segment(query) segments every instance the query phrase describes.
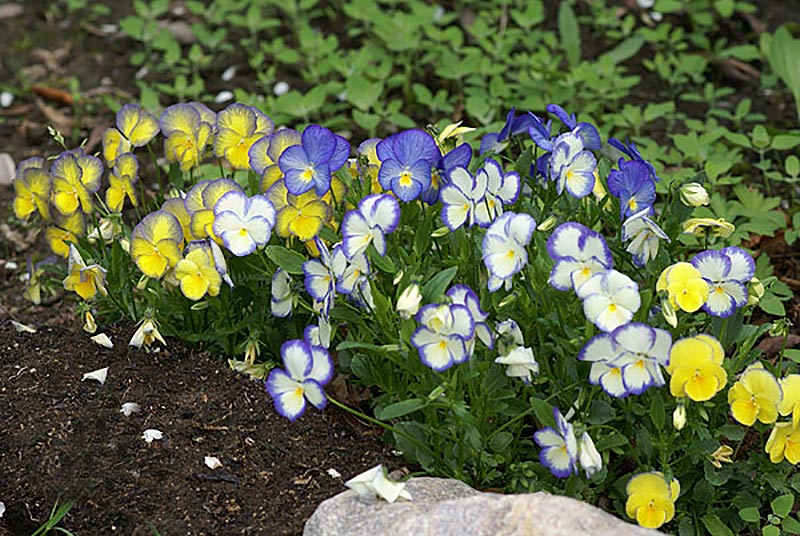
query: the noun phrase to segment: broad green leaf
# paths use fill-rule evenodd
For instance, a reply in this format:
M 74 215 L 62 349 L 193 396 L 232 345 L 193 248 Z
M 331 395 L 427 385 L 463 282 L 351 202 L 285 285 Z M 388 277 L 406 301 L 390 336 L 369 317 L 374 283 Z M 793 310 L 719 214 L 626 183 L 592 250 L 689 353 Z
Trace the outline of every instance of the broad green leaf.
M 368 255 L 374 266 L 384 273 L 393 274 L 397 272 L 397 268 L 391 258 L 387 256 L 382 256 L 372 247 L 368 249 Z
M 644 44 L 644 38 L 637 36 L 627 38 L 613 49 L 603 55 L 615 65 L 625 61 L 636 55 Z M 670 102 L 673 106 L 674 110 L 674 103 Z
M 774 514 L 782 518 L 786 517 L 791 511 L 794 505 L 795 499 L 794 494 L 786 494 L 778 497 L 771 501 L 771 507 Z
M 780 536 L 781 532 L 780 528 L 776 526 L 772 525 L 767 525 L 762 528 L 762 536 Z
M 747 507 L 739 510 L 739 517 L 745 521 L 752 523 L 756 523 L 760 520 L 759 509 L 756 507 Z
M 772 142 L 771 147 L 776 150 L 786 150 L 791 149 L 800 144 L 800 136 L 794 135 L 787 135 L 777 135 L 773 138 Z
M 558 27 L 561 44 L 565 52 L 568 63 L 572 66 L 576 66 L 580 61 L 581 50 L 580 33 L 578 22 L 574 12 L 572 8 L 568 2 L 562 0 L 558 14 Z
M 782 522 L 782 527 L 785 532 L 789 534 L 796 535 L 800 534 L 800 522 L 796 519 L 792 517 L 785 517 Z
M 734 536 L 734 534 L 728 526 L 724 523 L 714 514 L 707 514 L 701 518 L 703 524 L 712 536 Z
M 428 401 L 425 399 L 414 398 L 392 404 L 382 409 L 377 415 L 380 420 L 389 420 L 406 415 L 423 408 L 427 405 Z
M 345 88 L 347 100 L 361 110 L 367 112 L 379 98 L 383 90 L 383 84 L 380 82 L 371 82 L 361 75 L 356 74 L 349 77 L 345 83 Z
M 269 258 L 277 265 L 290 274 L 295 275 L 303 275 L 302 265 L 306 260 L 304 256 L 297 252 L 278 245 L 271 245 L 265 247 L 264 251 Z
M 442 296 L 452 280 L 455 276 L 458 270 L 458 266 L 454 266 L 440 272 L 431 278 L 421 289 L 422 296 L 425 303 L 430 303 L 438 301 Z
M 646 122 L 652 121 L 655 119 L 662 118 L 674 112 L 675 108 L 675 103 L 671 101 L 666 102 L 650 104 L 645 107 L 643 115 Z
M 541 422 L 543 426 L 555 426 L 555 420 L 553 414 L 553 406 L 539 398 L 532 396 L 529 400 L 530 406 L 538 420 Z
M 601 452 L 610 449 L 627 445 L 631 442 L 627 437 L 617 432 L 613 432 L 608 435 L 600 438 L 596 441 L 596 449 Z
M 655 391 L 652 397 L 650 408 L 650 416 L 653 423 L 657 429 L 662 429 L 665 423 L 666 418 L 663 399 L 659 391 Z

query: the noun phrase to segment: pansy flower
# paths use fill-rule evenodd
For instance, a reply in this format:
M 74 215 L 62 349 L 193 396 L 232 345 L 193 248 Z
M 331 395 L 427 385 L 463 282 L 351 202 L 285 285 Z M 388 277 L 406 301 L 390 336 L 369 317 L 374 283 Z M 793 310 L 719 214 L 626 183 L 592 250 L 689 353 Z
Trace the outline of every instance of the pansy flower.
M 549 276 L 549 284 L 559 290 L 577 289 L 593 275 L 598 272 L 611 269 L 613 265 L 610 251 L 603 237 L 595 231 L 575 222 L 566 222 L 558 227 L 548 239 L 546 247 L 549 255 L 556 262 Z
M 469 286 L 462 284 L 452 286 L 447 292 L 446 295 L 450 300 L 452 304 L 462 305 L 466 307 L 470 313 L 474 323 L 474 334 L 487 348 L 491 349 L 494 343 L 493 334 L 486 322 L 488 315 L 480 306 L 480 302 L 476 294 Z
M 650 162 L 644 159 L 634 142 L 627 140 L 624 143 L 616 138 L 610 138 L 608 142 L 609 145 L 617 149 L 629 158 L 630 160 L 642 162 L 648 167 L 652 179 L 657 183 L 660 179 L 656 173 L 655 169 Z
M 342 244 L 337 244 L 331 252 L 331 268 L 335 278 L 336 291 L 345 295 L 351 295 L 356 288 L 370 273 L 370 267 L 368 259 L 365 253 L 360 253 L 348 259 L 346 255 Z
M 92 209 L 92 195 L 100 188 L 102 174 L 104 169 L 101 161 L 96 157 L 85 154 L 82 149 L 63 152 L 52 164 L 50 172 L 52 176 L 52 187 L 51 200 L 58 211 L 64 215 L 70 215 L 79 209 L 88 214 Z
M 657 291 L 667 291 L 670 303 L 674 310 L 681 309 L 687 312 L 695 312 L 704 305 L 709 295 L 709 288 L 700 271 L 691 264 L 686 262 L 679 262 L 666 268 L 660 275 L 656 285 Z
M 348 143 L 340 136 L 335 135 L 328 129 L 319 125 L 310 125 L 302 132 L 300 144 L 288 147 L 281 154 L 278 161 L 280 169 L 283 173 L 287 190 L 294 195 L 300 195 L 312 189 L 319 196 L 323 195 L 331 188 L 331 175 L 343 166 L 349 156 L 350 148 Z
M 303 263 L 302 268 L 305 275 L 304 283 L 306 290 L 320 308 L 322 317 L 327 320 L 329 312 L 331 308 L 336 295 L 336 278 L 332 266 L 332 257 L 325 243 L 316 237 L 315 242 L 320 254 L 318 258 L 308 260 Z
M 26 221 L 34 212 L 38 212 L 41 217 L 45 220 L 49 219 L 50 215 L 49 205 L 52 182 L 52 178 L 46 167 L 46 160 L 36 157 L 25 160 L 18 165 L 13 183 L 15 193 L 13 208 L 16 217 Z
M 724 350 L 718 340 L 706 334 L 701 334 L 693 337 L 684 338 L 675 342 L 670 351 L 670 361 L 666 369 L 671 376 L 670 385 L 670 393 L 677 398 L 686 396 L 695 401 L 708 401 L 727 384 L 727 374 L 722 365 L 724 358 Z
M 230 289 L 234 287 L 234 285 L 227 268 L 227 263 L 223 252 L 219 245 L 213 240 L 201 241 L 201 243 L 206 244 L 210 247 L 212 258 L 217 270 L 221 277 L 223 282 L 229 285 Z
M 577 472 L 578 452 L 578 445 L 573 426 L 562 415 L 558 408 L 554 407 L 553 413 L 556 423 L 556 428 L 546 427 L 534 433 L 534 441 L 542 449 L 539 454 L 539 460 L 555 476 L 559 478 L 565 478 Z
M 127 104 L 119 109 L 116 115 L 116 127 L 109 128 L 103 133 L 102 140 L 104 158 L 109 166 L 113 166 L 117 157 L 122 154 L 131 152 L 132 148 L 144 146 L 159 133 L 159 125 L 154 116 L 135 104 Z
M 264 191 L 276 180 L 283 177 L 283 173 L 278 164 L 281 154 L 288 148 L 292 146 L 301 144 L 301 134 L 293 129 L 282 128 L 271 134 L 261 137 L 253 144 L 248 152 L 250 167 L 258 174 L 262 176 L 262 191 Z M 272 182 L 269 184 L 264 184 L 268 169 Z
M 273 275 L 271 282 L 271 314 L 277 317 L 284 318 L 290 315 L 292 312 L 294 301 L 294 296 L 291 285 L 291 277 L 283 268 L 278 268 Z
M 99 292 L 103 295 L 107 294 L 105 284 L 106 270 L 97 264 L 87 265 L 74 245 L 70 245 L 68 259 L 68 270 L 67 275 L 63 282 L 64 288 L 69 291 L 74 291 L 84 300 L 90 300 Z
M 282 237 L 296 236 L 300 241 L 308 241 L 316 237 L 325 223 L 332 218 L 332 209 L 313 189 L 298 196 L 289 193 L 283 180 L 279 180 L 269 187 L 265 194 L 272 203 L 276 210 L 276 217 L 275 232 Z
M 735 310 L 747 304 L 748 298 L 747 284 L 755 274 L 755 264 L 751 256 L 739 247 L 727 247 L 720 250 L 707 250 L 697 254 L 692 258 L 691 263 L 699 271 L 709 288 L 708 297 L 702 308 L 711 315 L 719 317 L 727 317 L 733 314 Z
M 412 333 L 411 342 L 418 351 L 422 363 L 438 372 L 446 370 L 455 364 L 465 363 L 470 357 L 466 343 L 474 334 L 474 323 L 468 309 L 464 305 L 430 304 L 421 308 L 416 317 L 417 322 L 421 325 Z
M 177 163 L 180 169 L 185 172 L 199 164 L 202 159 L 205 148 L 212 139 L 216 119 L 216 115 L 203 104 L 195 102 L 177 104 L 167 107 L 159 118 L 160 129 L 165 138 L 164 145 L 164 150 L 167 161 Z
M 578 441 L 578 459 L 581 466 L 584 470 L 587 478 L 591 478 L 594 474 L 602 469 L 603 462 L 601 456 L 588 432 L 584 431 Z
M 530 241 L 536 226 L 534 219 L 526 213 L 519 214 L 511 212 L 506 212 L 492 223 L 489 227 L 482 243 L 482 258 L 489 272 L 488 288 L 492 292 L 498 290 L 503 283 L 509 289 L 514 274 L 518 273 L 527 264 L 528 256 L 526 248 Z
M 797 428 L 800 423 L 800 374 L 790 374 L 780 380 L 780 384 L 782 391 L 782 399 L 778 409 L 781 416 L 792 416 L 792 425 Z
M 184 237 L 180 223 L 173 215 L 163 211 L 156 211 L 147 215 L 133 230 L 130 247 L 130 254 L 137 267 L 147 276 L 153 278 L 160 278 L 166 273 L 168 269 L 174 267 L 182 257 L 181 245 Z
M 483 200 L 477 203 L 475 209 L 475 218 L 480 226 L 487 226 L 496 218 L 503 214 L 503 207 L 514 203 L 517 199 L 520 189 L 520 175 L 514 171 L 504 173 L 501 167 L 495 160 L 489 158 L 484 161 L 483 167 L 478 170 L 475 177 L 476 183 L 481 185 L 485 184 Z
M 82 211 L 77 211 L 68 216 L 63 216 L 57 212 L 53 214 L 53 225 L 46 228 L 45 235 L 48 245 L 53 253 L 63 258 L 68 258 L 69 246 L 68 242 L 77 243 L 77 237 L 85 234 L 86 228 L 85 219 Z
M 484 197 L 486 193 L 486 177 L 482 176 L 480 181 L 475 177 L 464 167 L 457 167 L 450 170 L 448 174 L 448 183 L 442 187 L 439 198 L 442 202 L 441 219 L 447 228 L 453 231 L 465 224 L 470 228 L 475 222 L 477 208 L 484 204 Z
M 656 198 L 655 183 L 651 177 L 650 170 L 644 163 L 636 161 L 627 161 L 620 159 L 618 163 L 619 168 L 610 172 L 607 182 L 609 193 L 619 199 L 620 205 L 620 219 L 623 220 L 645 209 L 651 208 Z
M 214 142 L 214 154 L 219 158 L 223 158 L 235 169 L 249 170 L 249 157 L 248 153 L 253 143 L 264 136 L 272 133 L 274 129 L 274 124 L 271 119 L 257 108 L 239 103 L 234 103 L 218 113 L 216 117 L 216 136 Z
M 138 171 L 139 167 L 137 157 L 131 153 L 125 153 L 118 156 L 109 177 L 109 185 L 105 195 L 106 204 L 111 211 L 116 212 L 121 212 L 126 196 L 133 206 L 137 206 L 137 201 L 134 186 L 138 179 Z
M 612 269 L 596 273 L 576 289 L 577 294 L 583 301 L 584 313 L 587 319 L 605 332 L 610 332 L 620 326 L 629 322 L 642 303 L 637 284 L 630 277 Z
M 725 238 L 729 237 L 735 230 L 735 226 L 723 218 L 692 218 L 685 221 L 682 225 L 684 234 L 691 234 L 700 237 L 708 235 L 716 237 Z
M 666 384 L 660 367 L 669 364 L 669 353 L 672 342 L 669 332 L 637 322 L 632 322 L 620 326 L 611 332 L 595 336 L 584 346 L 579 355 L 579 360 L 591 362 L 594 366 L 590 376 L 590 383 L 600 384 L 609 395 L 616 397 L 623 397 L 629 394 L 640 394 L 652 386 L 660 387 Z
M 518 377 L 526 384 L 530 384 L 534 375 L 538 375 L 539 371 L 539 365 L 534 356 L 532 349 L 528 347 L 516 346 L 505 354 L 495 358 L 494 362 L 506 366 L 506 376 L 511 377 Z
M 221 244 L 221 240 L 214 232 L 215 217 L 214 208 L 220 199 L 229 192 L 243 192 L 242 187 L 235 181 L 224 178 L 213 180 L 200 181 L 188 192 L 184 201 L 187 212 L 190 217 L 190 229 L 194 239 L 203 239 L 207 236 Z
M 638 473 L 628 481 L 626 488 L 628 497 L 626 503 L 626 514 L 637 522 L 641 527 L 656 529 L 673 519 L 675 512 L 674 504 L 680 494 L 680 485 L 677 479 L 667 480 L 661 472 Z
M 440 159 L 440 153 L 433 138 L 428 133 L 414 129 L 404 131 L 393 135 L 383 140 L 377 145 L 376 150 L 378 157 L 381 161 L 378 177 L 381 187 L 387 191 L 391 190 L 401 200 L 408 202 L 418 198 L 420 194 L 429 188 L 431 183 L 431 168 Z
M 377 146 L 382 140 L 379 138 L 371 138 L 362 142 L 358 147 L 356 151 L 357 156 L 355 173 L 359 176 L 363 177 L 370 184 L 369 193 L 381 193 L 383 190 L 379 181 L 378 176 L 381 163 L 377 155 Z
M 280 351 L 284 369 L 276 368 L 271 371 L 265 385 L 279 414 L 293 421 L 300 417 L 306 409 L 306 400 L 321 411 L 327 405 L 327 399 L 323 387 L 330 382 L 333 376 L 333 362 L 327 350 L 321 346 L 310 345 L 306 341 L 295 339 L 284 343 Z
M 597 163 L 593 154 L 585 148 L 582 138 L 573 132 L 569 132 L 560 135 L 553 143 L 553 150 L 549 157 L 549 178 L 556 183 L 556 190 L 560 195 L 565 189 L 574 197 L 581 198 L 592 192 L 595 182 L 595 171 Z
M 347 257 L 351 258 L 365 251 L 370 244 L 374 246 L 379 255 L 383 256 L 386 252 L 385 235 L 394 231 L 398 226 L 400 219 L 400 206 L 396 199 L 388 194 L 372 194 L 359 201 L 358 208 L 347 212 L 342 221 L 343 250 Z
M 220 238 L 227 249 L 237 256 L 245 256 L 255 251 L 256 247 L 264 245 L 269 241 L 275 220 L 275 211 L 271 202 L 263 195 L 248 196 L 242 192 L 234 190 L 224 194 L 214 206 L 214 217 L 213 230 L 215 235 Z
M 596 127 L 590 123 L 586 122 L 578 122 L 575 115 L 567 113 L 562 107 L 556 104 L 550 104 L 546 106 L 546 110 L 557 117 L 571 132 L 579 136 L 587 149 L 599 151 L 602 147 L 602 144 L 599 133 Z
M 512 107 L 506 116 L 506 120 L 503 126 L 499 132 L 492 132 L 488 133 L 482 138 L 479 151 L 481 155 L 489 151 L 499 153 L 505 149 L 511 136 L 526 132 L 531 128 L 540 127 L 546 131 L 546 138 L 549 140 L 550 122 L 545 126 L 539 118 L 530 112 L 526 112 L 517 117 L 515 108 Z
M 776 423 L 769 436 L 765 445 L 765 451 L 769 454 L 771 463 L 781 463 L 785 458 L 790 463 L 794 465 L 800 464 L 800 427 L 790 422 L 783 422 L 781 423 Z
M 222 278 L 217 266 L 210 246 L 203 242 L 195 242 L 189 246 L 186 256 L 176 263 L 174 276 L 180 283 L 180 288 L 185 297 L 193 301 L 198 301 L 206 295 L 214 296 L 218 295 L 221 287 Z
M 763 423 L 768 424 L 776 422 L 783 395 L 781 387 L 778 381 L 759 361 L 747 367 L 728 392 L 728 400 L 733 418 L 740 423 L 746 426 L 751 426 L 758 420 Z
M 161 210 L 173 215 L 178 221 L 182 229 L 184 240 L 188 242 L 195 239 L 200 239 L 200 237 L 193 237 L 191 230 L 191 217 L 186 208 L 186 206 L 183 198 L 175 197 L 174 198 L 166 199 L 162 205 Z
M 650 218 L 651 212 L 651 208 L 645 208 L 627 218 L 622 225 L 622 238 L 623 242 L 630 241 L 626 249 L 633 257 L 634 264 L 638 266 L 645 266 L 649 261 L 654 259 L 658 253 L 660 241 L 664 240 L 669 243 L 669 238 L 665 232 Z
M 468 168 L 472 155 L 472 149 L 470 145 L 465 142 L 441 156 L 432 166 L 431 171 L 431 179 L 429 187 L 420 194 L 420 199 L 425 203 L 432 205 L 436 203 L 440 198 L 440 193 L 441 189 L 448 180 L 448 172 L 457 167 Z

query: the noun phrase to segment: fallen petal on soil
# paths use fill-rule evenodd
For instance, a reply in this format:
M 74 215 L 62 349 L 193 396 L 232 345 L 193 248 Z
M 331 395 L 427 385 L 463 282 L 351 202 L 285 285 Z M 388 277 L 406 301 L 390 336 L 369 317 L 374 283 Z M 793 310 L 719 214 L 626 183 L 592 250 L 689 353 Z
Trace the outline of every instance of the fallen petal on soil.
M 152 441 L 162 439 L 163 433 L 156 429 L 148 429 L 143 432 L 142 438 L 148 443 L 152 443 Z
M 103 333 L 90 337 L 92 341 L 99 345 L 110 349 L 114 347 L 113 343 L 107 335 Z
M 128 417 L 134 413 L 138 413 L 140 410 L 139 404 L 132 402 L 126 402 L 128 403 L 123 403 L 120 412 L 127 417 Z
M 105 383 L 107 377 L 108 371 L 108 367 L 104 367 L 106 368 L 99 369 L 89 373 L 85 373 L 81 381 L 90 380 L 94 380 L 98 382 L 102 385 Z

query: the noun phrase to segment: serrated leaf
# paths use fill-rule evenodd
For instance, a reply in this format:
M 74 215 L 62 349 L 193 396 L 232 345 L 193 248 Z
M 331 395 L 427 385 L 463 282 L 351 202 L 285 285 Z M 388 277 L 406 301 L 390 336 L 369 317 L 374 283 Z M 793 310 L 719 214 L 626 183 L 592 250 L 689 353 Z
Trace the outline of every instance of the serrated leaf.
M 768 525 L 762 528 L 762 536 L 780 536 L 781 530 L 777 527 L 773 525 Z
M 361 110 L 366 112 L 381 96 L 383 89 L 383 85 L 380 81 L 376 82 L 371 82 L 364 77 L 356 74 L 349 77 L 345 83 L 345 88 L 347 100 Z

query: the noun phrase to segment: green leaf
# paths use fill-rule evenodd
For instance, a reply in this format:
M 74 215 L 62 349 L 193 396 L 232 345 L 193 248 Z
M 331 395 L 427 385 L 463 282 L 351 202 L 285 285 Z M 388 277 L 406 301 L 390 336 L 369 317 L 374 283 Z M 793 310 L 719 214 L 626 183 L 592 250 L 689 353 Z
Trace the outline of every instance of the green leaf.
M 625 61 L 637 54 L 645 42 L 643 38 L 639 36 L 634 36 L 626 39 L 610 51 L 603 55 L 615 65 Z M 670 102 L 673 106 L 674 110 L 674 103 Z
M 441 297 L 455 276 L 458 270 L 458 266 L 453 266 L 435 275 L 423 286 L 421 291 L 424 302 L 429 303 L 437 302 Z
M 714 6 L 718 13 L 724 18 L 730 18 L 733 14 L 735 10 L 735 0 L 717 0 L 714 2 Z
M 650 104 L 645 107 L 643 115 L 645 121 L 649 122 L 661 117 L 669 116 L 675 109 L 675 103 L 671 100 L 666 102 Z
M 758 305 L 762 310 L 768 314 L 776 316 L 785 316 L 786 311 L 784 305 L 776 297 L 769 295 L 765 295 L 758 303 Z
M 595 425 L 604 424 L 612 420 L 615 416 L 615 411 L 612 405 L 605 401 L 597 399 L 593 401 L 588 419 L 588 423 Z
M 724 133 L 724 137 L 730 141 L 738 145 L 743 147 L 750 148 L 751 144 L 749 138 L 743 134 L 740 133 L 728 131 Z
M 543 426 L 555 426 L 555 420 L 553 414 L 553 406 L 539 398 L 532 396 L 529 400 L 530 406 L 538 420 L 541 422 Z
M 278 245 L 271 245 L 265 247 L 264 251 L 268 257 L 277 265 L 290 274 L 295 275 L 303 275 L 302 265 L 306 260 L 304 256 L 297 252 Z
M 581 48 L 579 27 L 577 19 L 573 10 L 568 2 L 561 2 L 558 14 L 558 27 L 561 44 L 566 54 L 568 63 L 572 66 L 576 66 L 580 61 Z
M 776 150 L 786 150 L 791 149 L 800 144 L 800 136 L 783 134 L 784 135 L 777 135 L 773 138 L 772 142 L 771 147 Z
M 625 436 L 617 432 L 611 432 L 609 435 L 601 437 L 596 441 L 596 449 L 601 452 L 610 449 L 624 446 L 629 444 L 630 440 Z
M 397 268 L 391 258 L 387 256 L 382 256 L 372 247 L 368 249 L 368 255 L 372 263 L 382 272 L 390 274 L 394 274 L 397 272 Z
M 771 507 L 774 514 L 782 518 L 786 517 L 791 511 L 794 505 L 795 499 L 793 494 L 785 494 L 774 499 L 771 503 Z
M 491 450 L 497 453 L 505 451 L 511 444 L 514 438 L 513 434 L 505 431 L 502 431 L 495 434 L 491 439 L 489 443 Z
M 731 424 L 724 424 L 719 430 L 723 436 L 732 441 L 739 441 L 743 439 L 745 435 L 746 431 L 742 426 Z
M 724 523 L 714 514 L 707 514 L 701 518 L 702 523 L 712 536 L 734 536 L 734 534 L 728 526 Z
M 659 391 L 655 391 L 652 397 L 650 408 L 650 416 L 653 423 L 659 430 L 663 428 L 666 418 L 663 399 Z
M 760 520 L 759 509 L 756 507 L 747 507 L 739 510 L 739 517 L 745 521 L 752 523 L 756 523 Z
M 768 525 L 762 528 L 762 536 L 780 536 L 781 530 L 777 527 L 773 525 Z
M 383 84 L 379 81 L 374 83 L 370 82 L 363 76 L 357 74 L 349 77 L 345 83 L 345 88 L 347 100 L 361 110 L 367 112 L 380 97 L 383 91 Z
M 768 147 L 770 144 L 770 138 L 764 126 L 758 123 L 754 128 L 751 134 L 751 138 L 754 146 L 757 148 L 762 149 Z
M 783 530 L 789 534 L 796 535 L 800 534 L 800 522 L 796 519 L 792 517 L 787 517 L 783 519 L 782 526 Z
M 425 407 L 428 403 L 427 399 L 414 398 L 412 399 L 404 400 L 385 407 L 377 415 L 378 419 L 386 421 L 406 415 Z

